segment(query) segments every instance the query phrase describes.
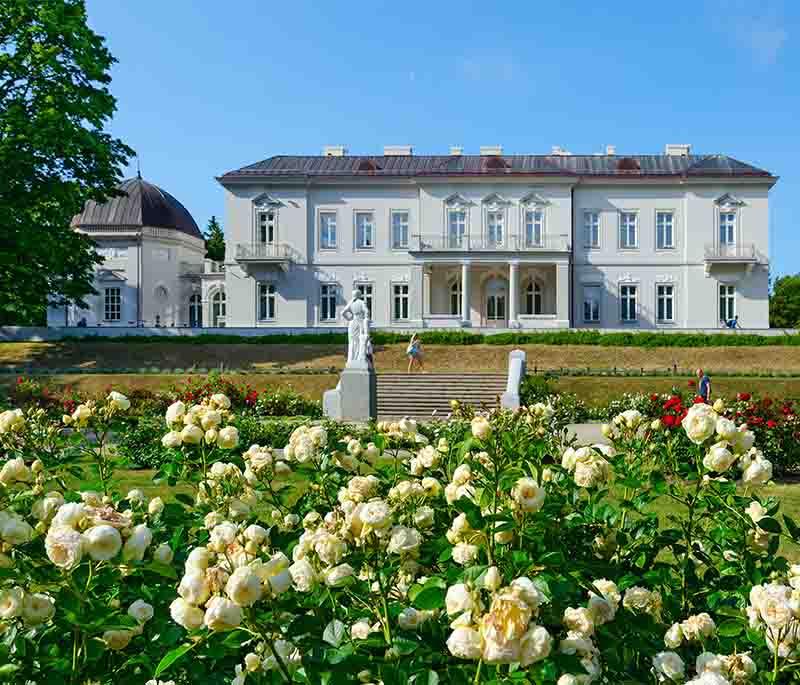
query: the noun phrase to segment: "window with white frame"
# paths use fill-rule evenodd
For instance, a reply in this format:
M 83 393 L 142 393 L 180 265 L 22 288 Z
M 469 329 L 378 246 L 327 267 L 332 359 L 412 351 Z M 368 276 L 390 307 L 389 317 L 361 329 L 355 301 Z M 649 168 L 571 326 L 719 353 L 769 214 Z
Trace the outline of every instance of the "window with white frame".
M 533 280 L 528 283 L 525 292 L 525 313 L 529 315 L 541 315 L 543 312 L 542 287 L 537 281 Z
M 200 293 L 194 293 L 189 299 L 189 326 L 193 328 L 196 327 L 202 327 L 202 299 Z
M 633 249 L 638 247 L 638 214 L 635 212 L 620 212 L 619 217 L 619 245 L 620 249 Z
M 638 320 L 637 299 L 638 289 L 636 285 L 621 285 L 619 290 L 620 294 L 620 317 L 622 322 L 634 322 Z
M 527 209 L 525 212 L 525 247 L 540 247 L 543 245 L 544 233 L 544 211 L 541 209 Z
M 392 319 L 396 321 L 409 320 L 409 286 L 406 284 L 393 284 L 392 287 L 393 296 L 392 301 Z
M 372 249 L 375 247 L 374 222 L 374 214 L 371 212 L 357 212 L 355 216 L 356 228 L 356 249 Z
M 487 246 L 502 246 L 504 243 L 505 229 L 505 210 L 488 210 L 486 214 L 487 220 Z
M 596 323 L 600 321 L 601 299 L 601 286 L 597 285 L 588 285 L 583 287 L 583 321 L 586 323 Z
M 600 244 L 600 214 L 596 211 L 586 211 L 584 214 L 584 245 L 588 248 L 599 248 Z
M 117 321 L 121 320 L 121 289 L 118 287 L 109 287 L 104 289 L 104 320 L 109 321 Z
M 674 214 L 670 211 L 658 211 L 656 214 L 656 245 L 659 250 L 675 248 L 674 235 Z
M 720 320 L 726 322 L 735 318 L 736 314 L 736 295 L 735 286 L 732 285 L 720 284 L 719 289 L 719 302 Z
M 736 244 L 736 211 L 721 211 L 719 213 L 719 239 L 720 245 L 724 245 L 731 246 Z
M 320 238 L 319 236 L 320 249 L 337 249 L 337 214 L 333 211 L 325 211 L 319 213 L 319 224 Z
M 106 259 L 126 259 L 128 255 L 128 251 L 127 247 L 100 247 L 95 249 L 98 255 Z
M 373 284 L 369 283 L 355 283 L 355 289 L 360 292 L 368 309 L 369 317 L 371 320 L 373 317 Z
M 337 288 L 337 284 L 322 284 L 320 288 L 320 321 L 336 321 L 336 314 Z
M 212 309 L 211 314 L 213 327 L 225 327 L 226 307 L 226 296 L 225 292 L 221 290 L 217 290 L 212 297 Z
M 259 321 L 271 321 L 276 319 L 276 287 L 273 283 L 261 282 L 258 285 Z
M 465 247 L 466 229 L 466 211 L 463 209 L 449 209 L 447 214 L 448 220 L 448 247 L 453 248 L 460 248 Z
M 462 296 L 462 286 L 461 279 L 457 278 L 450 284 L 450 315 L 457 315 L 461 314 Z
M 268 209 L 266 210 L 259 210 L 257 213 L 257 239 L 260 244 L 274 244 L 276 240 L 277 220 L 277 214 L 275 209 Z
M 656 289 L 656 318 L 658 323 L 673 323 L 675 320 L 675 300 L 674 296 L 675 292 L 674 286 L 670 284 L 657 284 Z
M 409 212 L 405 211 L 391 211 L 392 242 L 392 249 L 407 249 L 409 241 Z

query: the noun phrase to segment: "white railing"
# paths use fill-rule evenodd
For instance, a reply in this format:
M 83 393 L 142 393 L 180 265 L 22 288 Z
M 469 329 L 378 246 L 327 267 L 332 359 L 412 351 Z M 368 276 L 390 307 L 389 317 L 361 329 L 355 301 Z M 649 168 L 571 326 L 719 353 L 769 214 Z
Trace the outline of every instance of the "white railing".
M 501 240 L 493 239 L 487 236 L 452 235 L 434 234 L 413 235 L 409 251 L 428 252 L 444 251 L 448 252 L 479 251 L 555 251 L 562 252 L 569 251 L 569 241 L 565 236 L 549 235 L 541 236 L 538 241 L 528 240 L 523 236 L 506 236 Z
M 752 242 L 742 244 L 717 244 L 705 246 L 705 259 L 712 261 L 756 261 L 757 256 L 755 246 Z
M 275 243 L 271 244 L 267 243 L 237 243 L 235 255 L 237 260 L 244 260 L 255 261 L 262 260 L 266 261 L 281 260 L 289 260 L 291 256 L 289 245 Z

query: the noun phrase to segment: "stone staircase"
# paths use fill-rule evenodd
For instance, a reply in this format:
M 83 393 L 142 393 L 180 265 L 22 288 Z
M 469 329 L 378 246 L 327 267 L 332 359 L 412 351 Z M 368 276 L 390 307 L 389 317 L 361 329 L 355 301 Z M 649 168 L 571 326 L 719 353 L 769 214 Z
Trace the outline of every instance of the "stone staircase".
M 435 410 L 438 417 L 444 418 L 451 412 L 450 401 L 454 399 L 479 408 L 492 408 L 498 406 L 498 398 L 505 392 L 508 378 L 506 374 L 474 373 L 379 373 L 377 377 L 377 411 L 379 420 L 396 419 L 407 416 L 420 420 L 430 419 Z

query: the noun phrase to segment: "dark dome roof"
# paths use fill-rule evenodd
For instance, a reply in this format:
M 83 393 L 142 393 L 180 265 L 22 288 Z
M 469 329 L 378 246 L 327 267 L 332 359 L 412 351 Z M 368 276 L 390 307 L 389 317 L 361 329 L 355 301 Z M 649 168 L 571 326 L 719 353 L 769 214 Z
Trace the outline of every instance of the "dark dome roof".
M 174 197 L 162 189 L 138 177 L 125 180 L 117 187 L 123 194 L 102 203 L 90 200 L 86 204 L 83 211 L 72 219 L 72 226 L 82 228 L 126 227 L 139 228 L 146 226 L 170 229 L 174 229 L 191 236 L 202 239 L 202 234 L 188 210 Z

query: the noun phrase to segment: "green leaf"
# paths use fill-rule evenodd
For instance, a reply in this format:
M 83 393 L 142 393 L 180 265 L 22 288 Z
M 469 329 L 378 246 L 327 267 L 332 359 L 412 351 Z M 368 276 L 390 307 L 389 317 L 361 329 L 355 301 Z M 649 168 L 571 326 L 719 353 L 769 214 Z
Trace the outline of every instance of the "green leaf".
M 469 499 L 464 497 L 461 497 L 453 503 L 454 507 L 466 515 L 467 520 L 472 528 L 477 529 L 481 529 L 483 526 L 483 517 L 479 506 Z
M 430 610 L 443 607 L 445 603 L 445 594 L 444 590 L 438 587 L 427 587 L 417 594 L 413 601 L 416 607 L 423 610 Z
M 758 520 L 757 524 L 761 529 L 770 533 L 777 534 L 781 533 L 782 529 L 780 523 L 776 519 L 769 517 L 765 517 Z
M 784 522 L 790 535 L 797 540 L 800 539 L 800 529 L 794 520 L 789 516 L 783 513 Z
M 346 626 L 340 621 L 334 618 L 325 628 L 323 634 L 323 640 L 334 647 L 338 647 L 341 643 L 344 637 L 346 630 Z
M 193 507 L 194 505 L 194 499 L 190 495 L 183 493 L 178 493 L 173 497 L 178 501 L 188 506 Z
M 722 622 L 717 628 L 718 635 L 724 637 L 734 637 L 740 634 L 744 631 L 744 625 L 743 621 L 738 621 L 733 619 L 729 619 Z
M 194 644 L 184 644 L 168 652 L 161 660 L 158 665 L 153 677 L 157 678 L 161 675 L 177 661 L 180 659 L 193 648 Z
M 178 576 L 174 568 L 166 564 L 154 561 L 147 564 L 144 568 L 166 578 L 177 580 Z
M 395 637 L 393 641 L 393 646 L 401 656 L 406 656 L 414 652 L 420 644 L 416 641 L 403 637 Z

